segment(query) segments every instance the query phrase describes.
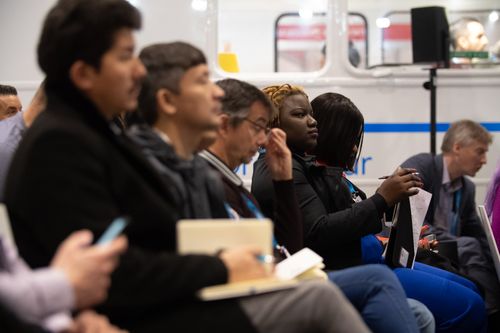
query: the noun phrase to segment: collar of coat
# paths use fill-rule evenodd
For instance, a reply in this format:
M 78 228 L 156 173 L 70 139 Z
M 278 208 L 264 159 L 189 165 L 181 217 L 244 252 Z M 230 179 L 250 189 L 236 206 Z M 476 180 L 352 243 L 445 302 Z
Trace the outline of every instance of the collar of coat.
M 243 186 L 243 182 L 241 178 L 236 174 L 221 160 L 214 154 L 207 150 L 204 150 L 198 154 L 203 158 L 213 167 L 221 173 L 221 174 L 235 185 L 238 186 Z

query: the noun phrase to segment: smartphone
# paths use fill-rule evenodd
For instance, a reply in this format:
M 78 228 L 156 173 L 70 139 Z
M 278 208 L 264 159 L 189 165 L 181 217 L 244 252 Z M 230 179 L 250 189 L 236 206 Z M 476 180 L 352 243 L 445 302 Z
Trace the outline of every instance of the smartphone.
M 116 217 L 106 230 L 97 241 L 95 244 L 98 245 L 103 245 L 108 243 L 115 239 L 124 229 L 129 223 L 129 219 L 124 217 Z

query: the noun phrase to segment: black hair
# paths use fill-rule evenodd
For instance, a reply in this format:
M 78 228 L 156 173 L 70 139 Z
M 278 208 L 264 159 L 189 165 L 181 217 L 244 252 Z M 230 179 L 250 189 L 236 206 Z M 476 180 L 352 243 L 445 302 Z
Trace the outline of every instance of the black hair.
M 48 86 L 58 85 L 63 86 L 69 82 L 69 69 L 75 61 L 81 60 L 99 70 L 102 56 L 112 47 L 116 32 L 122 28 L 139 29 L 141 25 L 141 17 L 139 12 L 135 7 L 125 0 L 59 0 L 55 6 L 51 9 L 45 19 L 37 49 L 38 57 L 38 62 L 41 68 L 45 72 Z
M 16 88 L 12 86 L 8 85 L 4 85 L 0 84 L 0 96 L 4 96 L 13 95 L 17 96 L 18 94 Z
M 230 117 L 230 123 L 232 126 L 236 126 L 243 121 L 244 118 L 248 116 L 252 104 L 256 102 L 262 103 L 269 111 L 270 118 L 271 120 L 276 112 L 270 100 L 268 98 L 263 92 L 253 85 L 246 82 L 234 79 L 225 79 L 215 82 L 221 88 L 222 88 L 225 94 L 221 101 L 222 103 L 222 112 L 228 114 Z
M 315 98 L 311 103 L 315 118 L 317 122 L 318 132 L 317 144 L 314 153 L 318 159 L 325 162 L 329 165 L 351 170 L 358 158 L 361 151 L 364 132 L 364 119 L 361 113 L 351 100 L 341 94 L 333 93 L 325 93 Z M 357 155 L 353 155 L 353 149 L 356 144 L 358 147 Z
M 195 47 L 187 43 L 181 42 L 155 44 L 145 47 L 140 53 L 139 57 L 146 68 L 148 73 L 144 80 L 139 99 L 139 110 L 138 115 L 150 125 L 156 123 L 158 116 L 156 94 L 159 89 L 165 88 L 176 94 L 180 93 L 180 81 L 185 72 L 191 68 L 207 63 L 206 59 L 202 51 Z M 135 118 L 133 121 L 137 122 Z

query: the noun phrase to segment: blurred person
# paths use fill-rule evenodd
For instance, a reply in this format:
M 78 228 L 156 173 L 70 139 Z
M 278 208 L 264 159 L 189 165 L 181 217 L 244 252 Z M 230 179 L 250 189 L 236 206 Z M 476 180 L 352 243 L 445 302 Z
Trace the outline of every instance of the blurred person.
M 92 234 L 87 231 L 79 231 L 72 234 L 61 244 L 48 267 L 31 270 L 19 256 L 14 245 L 0 235 L 0 303 L 8 309 L 21 320 L 42 327 L 46 330 L 53 332 L 93 332 L 93 328 L 98 332 L 114 332 L 115 328 L 111 327 L 107 321 L 91 311 L 84 311 L 72 319 L 71 310 L 84 310 L 105 300 L 110 282 L 110 275 L 118 263 L 118 256 L 125 251 L 127 244 L 126 239 L 122 236 L 106 246 L 91 246 Z
M 139 113 L 148 125 L 135 125 L 130 129 L 130 133 L 160 174 L 172 185 L 170 189 L 175 197 L 181 218 L 207 218 L 226 217 L 222 187 L 217 175 L 209 169 L 205 160 L 195 154 L 203 140 L 215 135 L 220 122 L 219 117 L 221 102 L 224 92 L 210 80 L 206 58 L 200 50 L 189 44 L 180 42 L 153 44 L 143 49 L 139 56 L 148 71 L 139 99 Z M 344 299 L 335 296 L 326 284 L 321 283 L 321 287 L 316 284 L 304 284 L 293 290 L 278 292 L 269 295 L 241 298 L 238 302 L 252 322 L 260 332 L 276 331 L 299 332 L 307 331 L 304 324 L 323 326 L 317 321 L 336 324 L 337 314 L 330 312 L 334 303 L 339 307 L 351 308 Z M 319 305 L 321 309 L 315 317 L 305 310 L 313 304 Z M 287 315 L 293 315 L 296 326 L 292 328 L 287 322 L 281 319 Z M 278 301 L 280 306 L 270 311 Z M 339 314 L 344 311 L 338 309 Z
M 490 51 L 495 61 L 500 62 L 500 40 L 499 40 L 491 47 Z
M 491 179 L 490 184 L 488 188 L 485 200 L 485 207 L 488 215 L 490 219 L 493 235 L 498 249 L 500 249 L 500 185 L 500 163 L 495 170 Z
M 119 216 L 128 216 L 132 221 L 126 230 L 129 246 L 111 277 L 112 281 L 107 300 L 97 308 L 99 312 L 106 315 L 113 324 L 132 331 L 144 333 L 169 331 L 198 332 L 225 331 L 256 332 L 254 324 L 236 299 L 201 303 L 195 293 L 202 288 L 214 285 L 266 277 L 266 269 L 257 259 L 261 250 L 251 245 L 224 250 L 217 256 L 176 254 L 176 222 L 179 216 L 167 182 L 156 171 L 140 150 L 112 120 L 121 112 L 136 110 L 142 81 L 146 74 L 145 68 L 134 52 L 135 44 L 133 32 L 141 27 L 141 18 L 137 8 L 124 0 L 59 0 L 45 18 L 38 48 L 38 61 L 46 76 L 47 106 L 24 137 L 13 158 L 6 184 L 5 199 L 13 224 L 13 230 L 21 254 L 33 268 L 48 265 L 60 242 L 76 229 L 87 228 L 96 236 L 101 235 L 113 219 Z M 313 308 L 304 309 L 314 330 L 324 332 L 369 332 L 358 315 L 337 289 L 327 284 L 311 283 L 311 287 L 297 288 L 303 292 L 310 292 L 311 297 L 330 297 L 339 301 L 326 304 L 320 310 Z M 247 298 L 247 302 L 265 303 L 270 309 L 277 310 L 284 299 L 267 294 Z M 305 331 L 308 323 L 292 321 L 282 332 Z M 303 295 L 293 294 L 289 302 L 298 302 Z M 283 290 L 284 297 L 290 294 Z
M 4 187 L 10 163 L 13 156 L 25 132 L 31 125 L 40 112 L 44 109 L 46 101 L 43 85 L 43 81 L 35 93 L 35 94 L 26 110 L 21 112 L 18 112 L 10 118 L 0 122 L 0 202 L 3 202 L 3 197 Z M 0 99 L 0 105 L 2 102 L 1 97 Z
M 7 85 L 0 85 L 0 121 L 8 118 L 13 116 L 22 110 L 22 105 L 15 87 Z
M 477 52 L 486 50 L 488 43 L 488 39 L 485 34 L 484 26 L 477 19 L 469 17 L 463 17 L 451 24 L 450 29 L 450 35 L 453 51 L 468 51 Z
M 150 45 L 143 49 L 139 56 L 148 71 L 139 98 L 139 111 L 128 120 L 132 125 L 129 131 L 130 136 L 142 149 L 159 173 L 172 185 L 170 189 L 176 202 L 181 218 L 228 218 L 223 202 L 223 189 L 217 175 L 209 170 L 206 162 L 196 154 L 203 139 L 209 139 L 214 137 L 219 124 L 220 100 L 223 95 L 223 91 L 210 81 L 208 68 L 204 54 L 194 46 L 181 42 L 175 42 Z
M 361 62 L 361 58 L 360 54 L 353 41 L 349 39 L 348 44 L 348 59 L 350 63 L 353 67 L 359 67 L 359 66 Z M 320 68 L 323 68 L 326 62 L 326 45 L 324 45 L 321 50 Z
M 487 51 L 488 42 L 483 24 L 476 19 L 471 17 L 463 17 L 452 23 L 450 27 L 451 50 L 457 52 L 478 52 Z M 473 65 L 487 65 L 489 61 L 488 57 L 480 58 L 476 55 L 472 54 L 465 54 L 465 56 L 453 57 L 451 59 L 451 64 L 459 68 L 463 67 L 467 68 Z

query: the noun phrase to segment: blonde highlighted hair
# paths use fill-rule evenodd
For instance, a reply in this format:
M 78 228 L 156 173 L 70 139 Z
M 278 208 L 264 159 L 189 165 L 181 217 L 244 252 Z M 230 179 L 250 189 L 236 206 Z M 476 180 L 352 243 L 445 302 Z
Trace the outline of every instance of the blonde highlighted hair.
M 279 112 L 275 112 L 272 119 L 270 121 L 270 127 L 280 127 L 280 113 L 284 100 L 288 97 L 293 95 L 300 94 L 304 96 L 308 99 L 307 95 L 304 91 L 302 87 L 298 86 L 294 86 L 289 84 L 284 84 L 280 85 L 274 85 L 263 88 L 262 90 L 267 96 L 275 108 Z

